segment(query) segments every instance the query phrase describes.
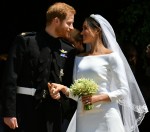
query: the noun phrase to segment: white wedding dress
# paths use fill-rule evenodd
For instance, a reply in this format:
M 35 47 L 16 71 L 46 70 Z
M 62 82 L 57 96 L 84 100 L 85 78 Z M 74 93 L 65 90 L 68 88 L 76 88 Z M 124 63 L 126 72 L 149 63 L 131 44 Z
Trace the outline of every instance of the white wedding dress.
M 94 104 L 94 108 L 91 110 L 85 110 L 83 109 L 83 105 L 80 98 L 76 97 L 73 96 L 71 92 L 70 93 L 69 97 L 78 101 L 77 111 L 75 113 L 68 128 L 67 132 L 125 132 L 123 124 L 121 115 L 118 104 L 118 101 L 126 97 L 126 95 L 128 92 L 128 85 L 127 85 L 125 80 L 126 80 L 125 74 L 121 74 L 124 72 L 124 68 L 123 63 L 120 57 L 117 53 L 111 52 L 113 53 L 103 55 L 87 56 L 76 56 L 75 60 L 74 71 L 74 79 L 78 79 L 83 77 L 86 78 L 90 78 L 94 80 L 99 86 L 99 90 L 98 90 L 97 94 L 103 93 L 107 93 L 111 100 L 111 102 L 98 102 Z M 116 88 L 111 89 L 111 85 L 112 79 L 114 79 Z

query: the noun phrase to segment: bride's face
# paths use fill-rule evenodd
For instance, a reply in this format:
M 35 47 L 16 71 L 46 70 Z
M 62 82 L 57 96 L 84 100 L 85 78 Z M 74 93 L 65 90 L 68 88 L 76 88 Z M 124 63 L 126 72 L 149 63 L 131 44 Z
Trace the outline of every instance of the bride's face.
M 97 34 L 97 30 L 90 27 L 86 21 L 83 23 L 83 28 L 81 33 L 83 36 L 83 43 L 88 44 L 92 43 L 96 40 Z

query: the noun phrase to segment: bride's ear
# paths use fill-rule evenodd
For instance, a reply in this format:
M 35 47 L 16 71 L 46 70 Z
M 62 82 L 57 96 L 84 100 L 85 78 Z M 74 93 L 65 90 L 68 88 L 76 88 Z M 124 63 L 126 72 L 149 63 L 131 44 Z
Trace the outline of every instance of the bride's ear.
M 96 30 L 96 34 L 101 35 L 102 33 L 102 29 L 101 28 L 97 28 Z
M 102 31 L 102 29 L 100 28 L 98 28 L 98 32 L 101 33 Z

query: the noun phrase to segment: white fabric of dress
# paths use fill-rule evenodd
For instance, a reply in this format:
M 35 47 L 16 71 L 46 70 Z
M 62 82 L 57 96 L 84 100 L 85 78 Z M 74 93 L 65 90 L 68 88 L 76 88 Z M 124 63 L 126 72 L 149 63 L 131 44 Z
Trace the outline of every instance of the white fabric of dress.
M 126 82 L 126 78 L 125 74 L 121 74 L 120 72 L 125 73 L 123 63 L 120 57 L 117 53 L 113 52 L 109 54 L 100 55 L 86 56 L 76 56 L 75 60 L 74 71 L 74 80 L 84 77 L 85 78 L 93 79 L 99 86 L 99 91 L 95 94 L 106 93 L 107 93 L 111 100 L 111 102 L 105 102 L 99 101 L 101 102 L 94 103 L 94 108 L 91 110 L 84 110 L 83 108 L 83 104 L 80 98 L 76 96 L 75 98 L 71 92 L 69 95 L 69 97 L 74 99 L 78 101 L 78 105 L 77 110 L 70 124 L 73 126 L 69 126 L 68 131 L 66 132 L 125 132 L 122 120 L 121 114 L 119 109 L 118 100 L 125 98 L 128 93 L 128 86 Z M 111 85 L 112 78 L 115 78 L 115 84 L 117 88 L 115 91 L 110 88 L 110 83 Z

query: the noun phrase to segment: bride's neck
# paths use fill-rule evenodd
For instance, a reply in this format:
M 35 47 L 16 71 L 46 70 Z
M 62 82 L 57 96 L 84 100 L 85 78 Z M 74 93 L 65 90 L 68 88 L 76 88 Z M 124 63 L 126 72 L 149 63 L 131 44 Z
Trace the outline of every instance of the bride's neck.
M 90 56 L 91 55 L 104 54 L 106 49 L 103 44 L 97 44 L 99 45 L 91 46 L 91 50 L 89 52 Z

